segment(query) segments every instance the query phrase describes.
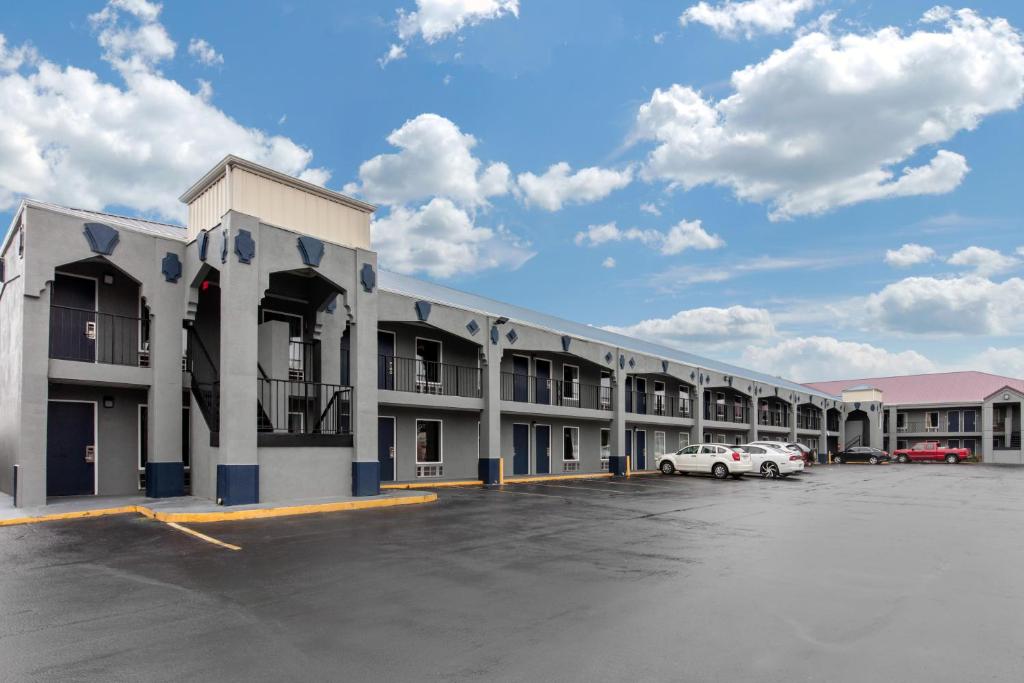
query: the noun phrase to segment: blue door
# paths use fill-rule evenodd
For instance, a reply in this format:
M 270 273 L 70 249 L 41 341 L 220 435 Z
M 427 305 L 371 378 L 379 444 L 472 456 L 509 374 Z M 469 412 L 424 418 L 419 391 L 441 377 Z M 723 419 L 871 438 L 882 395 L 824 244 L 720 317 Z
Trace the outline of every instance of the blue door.
M 646 464 L 646 432 L 642 430 L 637 430 L 635 434 L 636 444 L 636 470 L 643 470 L 647 469 Z
M 625 411 L 628 413 L 633 412 L 633 386 L 631 377 L 627 377 L 625 381 L 625 394 L 626 402 Z
M 536 368 L 536 403 L 541 404 L 550 404 L 550 392 L 551 366 L 550 362 L 546 361 L 537 360 L 535 364 Z
M 636 399 L 636 414 L 646 414 L 647 410 L 646 409 L 647 398 L 646 393 L 646 379 L 637 378 L 635 381 Z
M 529 400 L 529 358 L 520 356 L 513 356 L 513 401 L 526 402 Z
M 96 280 L 73 276 L 57 273 L 53 279 L 50 314 L 50 358 L 90 362 L 96 361 L 97 318 L 96 313 Z
M 380 467 L 380 481 L 395 481 L 395 417 L 378 417 L 378 459 Z
M 95 471 L 94 457 L 95 431 L 94 413 L 96 404 L 76 402 L 48 401 L 47 439 L 47 496 L 90 495 L 95 493 L 94 475 Z
M 536 474 L 546 474 L 550 472 L 550 427 L 545 425 L 539 425 L 535 427 L 535 436 Z
M 513 424 L 513 473 L 516 475 L 522 475 L 529 474 L 529 440 L 530 426 L 527 424 Z

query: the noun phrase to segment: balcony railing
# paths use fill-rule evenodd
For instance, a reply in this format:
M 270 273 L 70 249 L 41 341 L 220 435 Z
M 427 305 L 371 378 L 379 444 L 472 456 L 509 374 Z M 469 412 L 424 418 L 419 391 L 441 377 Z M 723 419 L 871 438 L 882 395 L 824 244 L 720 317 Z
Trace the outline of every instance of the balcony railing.
M 612 387 L 541 378 L 529 375 L 502 372 L 500 392 L 501 400 L 599 410 L 612 410 Z
M 704 409 L 704 419 L 725 422 L 729 422 L 745 424 L 749 424 L 749 408 L 745 405 L 738 405 L 730 403 L 716 403 L 712 404 L 705 404 Z
M 147 367 L 149 363 L 148 340 L 149 318 L 133 317 L 55 305 L 50 306 L 49 358 L 96 363 Z
M 909 421 L 897 424 L 897 433 L 980 433 L 977 423 L 970 425 L 962 423 L 958 425 L 954 429 L 950 429 L 948 424 L 934 424 L 926 422 L 916 421 Z M 968 427 L 973 425 L 974 429 L 968 429 Z M 996 431 L 1000 430 L 997 426 Z
M 820 430 L 821 426 L 821 416 L 814 414 L 797 413 L 797 426 L 799 429 Z
M 311 382 L 258 378 L 258 403 L 257 430 L 262 433 L 302 435 L 343 435 L 351 433 L 351 387 L 346 386 Z
M 689 398 L 656 393 L 634 392 L 626 392 L 626 413 L 688 418 L 692 417 L 692 404 Z
M 766 426 L 788 428 L 790 424 L 790 415 L 788 411 L 768 410 L 761 410 L 758 415 L 758 424 L 762 426 Z
M 289 380 L 318 382 L 320 378 L 320 341 L 306 341 L 290 340 L 289 345 Z
M 378 360 L 378 389 L 387 390 L 475 398 L 482 397 L 482 376 L 480 368 L 386 355 L 379 355 Z

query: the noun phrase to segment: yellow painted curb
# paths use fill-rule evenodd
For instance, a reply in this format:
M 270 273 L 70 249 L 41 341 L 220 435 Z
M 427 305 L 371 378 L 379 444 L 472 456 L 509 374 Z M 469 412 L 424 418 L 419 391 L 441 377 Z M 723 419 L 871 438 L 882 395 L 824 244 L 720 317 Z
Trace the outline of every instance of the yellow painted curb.
M 414 482 L 391 484 L 383 484 L 379 487 L 383 490 L 400 490 L 427 489 L 449 487 L 474 486 L 479 486 L 483 483 L 479 480 L 463 480 L 461 481 Z
M 536 482 L 581 479 L 609 478 L 613 475 L 610 473 L 592 473 L 588 474 L 570 474 L 556 475 L 537 477 L 510 477 L 505 479 L 504 483 L 509 484 L 513 483 L 522 484 L 526 484 Z
M 431 492 L 418 495 L 376 500 L 361 500 L 244 510 L 230 510 L 214 512 L 156 512 L 145 506 L 129 506 L 45 515 L 5 520 L 0 520 L 0 526 L 7 526 L 135 513 L 161 522 L 196 523 L 259 519 L 314 514 L 341 511 L 380 508 L 426 503 L 436 501 L 438 496 Z

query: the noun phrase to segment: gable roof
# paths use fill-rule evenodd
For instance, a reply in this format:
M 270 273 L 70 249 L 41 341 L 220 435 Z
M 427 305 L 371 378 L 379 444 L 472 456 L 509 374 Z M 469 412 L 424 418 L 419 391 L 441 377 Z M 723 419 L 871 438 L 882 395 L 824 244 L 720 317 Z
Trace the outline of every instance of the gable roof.
M 35 200 L 23 200 L 23 206 L 47 210 L 92 222 L 104 223 L 108 225 L 133 231 L 181 241 L 186 241 L 186 230 L 183 226 L 140 218 L 122 216 L 108 213 L 68 207 Z
M 891 405 L 906 405 L 956 403 L 981 403 L 989 396 L 1005 386 L 1024 391 L 1024 380 L 975 371 L 959 371 L 953 372 L 901 376 L 851 379 L 809 383 L 806 385 L 821 391 L 837 394 L 862 385 L 869 385 L 882 391 L 884 403 Z
M 431 282 L 387 271 L 380 270 L 380 289 L 398 294 L 424 299 L 441 304 L 475 311 L 493 317 L 505 316 L 511 320 L 550 331 L 694 366 L 739 378 L 780 387 L 828 399 L 837 399 L 838 395 L 774 376 L 707 358 L 655 343 L 612 332 L 593 326 L 568 320 L 504 302 L 465 292 Z

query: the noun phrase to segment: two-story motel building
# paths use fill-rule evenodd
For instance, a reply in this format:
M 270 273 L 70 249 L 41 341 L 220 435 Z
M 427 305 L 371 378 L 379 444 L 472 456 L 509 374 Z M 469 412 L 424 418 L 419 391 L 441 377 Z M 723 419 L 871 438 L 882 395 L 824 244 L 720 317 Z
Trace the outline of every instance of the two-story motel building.
M 658 454 L 700 441 L 735 443 L 768 438 L 803 442 L 824 453 L 850 443 L 882 445 L 887 412 L 882 393 L 807 386 L 379 269 L 369 241 L 372 206 L 229 155 L 182 196 L 189 209 L 185 227 L 25 200 L 3 242 L 0 294 L 0 489 L 19 506 L 37 506 L 57 496 L 98 495 L 196 496 L 231 504 L 379 494 L 381 482 L 460 480 L 498 481 L 500 459 L 508 476 L 612 473 L 653 468 Z M 994 393 L 997 413 L 979 407 L 977 445 L 987 459 L 997 444 L 1019 461 L 1021 385 L 1007 385 Z

